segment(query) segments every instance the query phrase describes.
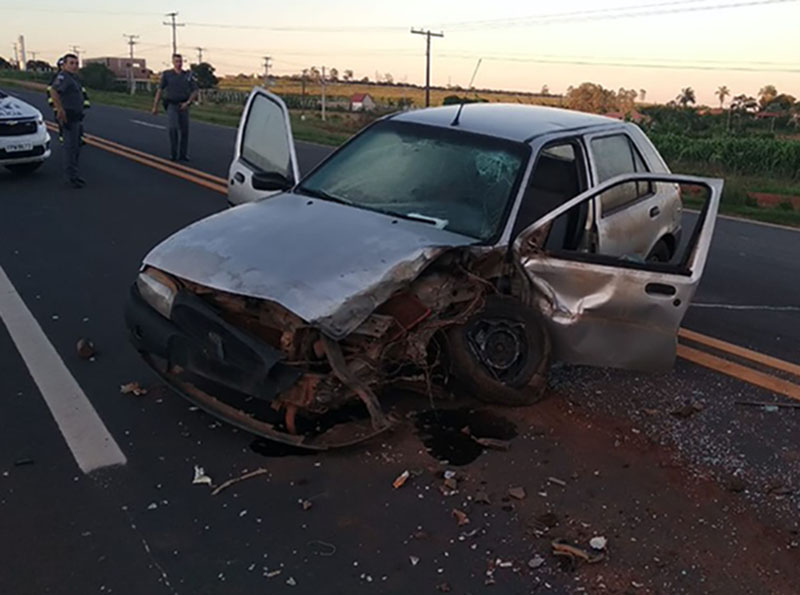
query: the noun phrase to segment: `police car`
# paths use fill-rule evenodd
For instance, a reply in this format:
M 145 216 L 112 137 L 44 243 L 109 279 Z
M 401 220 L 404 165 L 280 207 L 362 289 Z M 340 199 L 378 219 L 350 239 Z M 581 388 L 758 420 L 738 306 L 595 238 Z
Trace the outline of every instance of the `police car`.
M 42 113 L 33 106 L 7 94 L 0 90 L 0 164 L 13 172 L 27 173 L 36 169 L 51 155 L 50 142 L 50 136 L 45 126 Z

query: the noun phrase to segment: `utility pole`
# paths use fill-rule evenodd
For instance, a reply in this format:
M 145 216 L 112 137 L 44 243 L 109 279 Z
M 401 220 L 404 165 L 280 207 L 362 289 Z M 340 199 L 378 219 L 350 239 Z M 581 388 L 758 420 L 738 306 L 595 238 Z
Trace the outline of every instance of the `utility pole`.
M 177 23 L 176 18 L 179 12 L 171 12 L 164 15 L 170 18 L 170 22 L 163 22 L 162 24 L 166 26 L 170 26 L 172 29 L 172 51 L 173 55 L 177 53 L 177 44 L 176 31 L 177 27 L 182 27 L 186 25 L 183 23 Z
M 265 88 L 269 86 L 269 72 L 271 57 L 269 56 L 263 56 L 264 64 L 264 86 Z
M 321 117 L 322 121 L 326 121 L 326 86 L 325 77 L 326 67 L 322 66 L 320 79 L 321 83 Z
M 25 45 L 24 36 L 19 34 L 18 42 L 20 50 L 20 59 L 21 61 L 20 66 L 20 70 L 27 70 L 27 62 Z
M 426 35 L 426 107 L 430 107 L 430 82 L 431 60 L 431 37 L 443 38 L 444 36 L 443 32 L 433 33 L 429 30 L 418 30 L 411 28 L 411 34 Z
M 132 96 L 135 92 L 135 79 L 133 71 L 134 47 L 137 42 L 135 41 L 140 37 L 139 35 L 123 34 L 123 37 L 128 38 L 129 52 L 128 74 L 129 86 L 129 91 Z
M 202 63 L 203 61 L 203 52 L 205 48 L 199 47 L 199 46 L 195 48 L 197 50 L 198 54 L 198 64 Z

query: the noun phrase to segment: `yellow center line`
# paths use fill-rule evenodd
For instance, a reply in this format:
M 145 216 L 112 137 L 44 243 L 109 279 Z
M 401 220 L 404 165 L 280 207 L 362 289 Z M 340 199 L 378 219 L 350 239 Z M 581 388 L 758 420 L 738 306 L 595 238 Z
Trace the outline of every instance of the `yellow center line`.
M 744 381 L 754 385 L 791 398 L 800 401 L 800 385 L 796 384 L 751 368 L 687 346 L 679 344 L 677 348 L 678 356 L 692 362 Z
M 789 362 L 718 339 L 689 330 L 685 328 L 680 328 L 678 336 L 739 357 L 800 377 L 800 365 Z
M 677 347 L 677 355 L 684 359 L 754 385 L 800 401 L 800 385 L 679 343 Z M 86 134 L 86 142 L 91 145 L 200 185 L 227 195 L 227 181 L 222 178 L 172 162 L 139 150 L 93 135 Z M 678 331 L 678 337 L 688 340 L 800 377 L 800 366 L 786 361 L 683 328 Z M 58 129 L 55 124 L 48 122 L 48 128 L 54 131 Z

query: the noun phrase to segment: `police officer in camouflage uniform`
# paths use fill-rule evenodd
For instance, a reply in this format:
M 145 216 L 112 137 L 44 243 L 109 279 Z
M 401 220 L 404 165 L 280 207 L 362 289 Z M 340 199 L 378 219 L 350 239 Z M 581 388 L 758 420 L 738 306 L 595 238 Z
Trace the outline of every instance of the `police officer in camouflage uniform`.
M 171 159 L 175 161 L 188 161 L 189 107 L 198 95 L 198 86 L 193 73 L 182 69 L 183 61 L 181 54 L 172 55 L 173 69 L 163 71 L 152 109 L 153 114 L 157 114 L 159 101 L 163 98 L 165 108 L 167 112 Z
M 68 183 L 75 188 L 82 188 L 86 182 L 79 174 L 78 164 L 83 130 L 84 106 L 84 95 L 83 88 L 77 76 L 78 66 L 78 57 L 74 54 L 66 54 L 63 59 L 63 66 L 53 82 L 51 92 L 57 119 L 62 128 L 64 140 L 65 166 Z

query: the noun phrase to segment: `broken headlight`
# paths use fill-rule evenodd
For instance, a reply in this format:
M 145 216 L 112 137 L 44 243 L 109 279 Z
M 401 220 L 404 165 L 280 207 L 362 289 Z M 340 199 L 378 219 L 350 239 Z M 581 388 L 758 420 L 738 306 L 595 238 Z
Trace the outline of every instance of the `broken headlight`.
M 166 275 L 157 269 L 147 268 L 140 273 L 136 282 L 137 287 L 143 299 L 152 307 L 162 315 L 169 319 L 174 301 L 177 294 L 177 288 L 174 282 Z

